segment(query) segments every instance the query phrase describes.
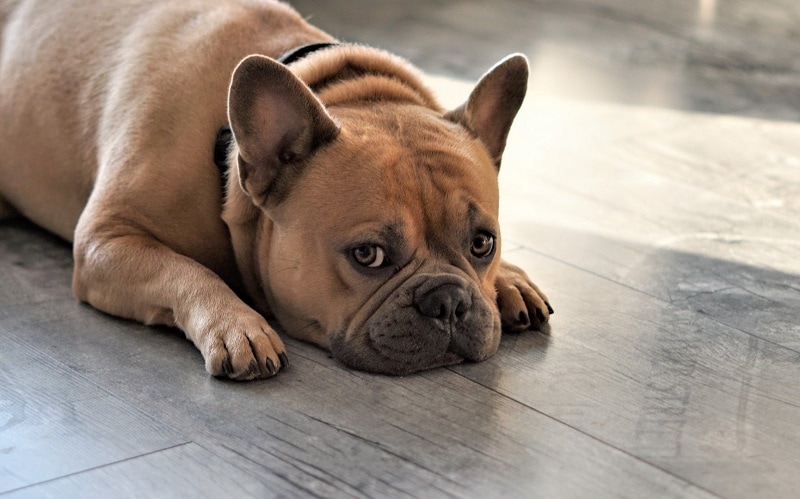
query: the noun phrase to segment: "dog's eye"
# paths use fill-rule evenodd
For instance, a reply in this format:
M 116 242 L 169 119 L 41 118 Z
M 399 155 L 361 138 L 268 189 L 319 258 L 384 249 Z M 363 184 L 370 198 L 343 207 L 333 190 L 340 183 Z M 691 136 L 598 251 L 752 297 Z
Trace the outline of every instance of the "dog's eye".
M 471 253 L 478 258 L 484 258 L 493 254 L 495 245 L 495 238 L 490 234 L 483 232 L 479 232 L 473 239 L 471 245 Z
M 355 261 L 360 265 L 371 268 L 378 268 L 384 266 L 386 263 L 386 254 L 382 247 L 372 244 L 365 244 L 354 249 L 352 254 Z

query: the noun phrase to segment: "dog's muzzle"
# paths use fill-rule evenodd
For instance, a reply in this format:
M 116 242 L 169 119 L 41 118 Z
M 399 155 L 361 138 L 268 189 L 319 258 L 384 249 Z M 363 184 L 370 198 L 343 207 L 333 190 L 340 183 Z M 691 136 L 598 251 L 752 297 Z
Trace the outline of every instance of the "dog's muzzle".
M 333 335 L 331 345 L 333 355 L 346 364 L 357 369 L 389 374 L 406 374 L 439 366 L 455 364 L 463 360 L 480 361 L 494 354 L 499 344 L 500 332 L 499 318 L 476 284 L 454 274 L 420 274 L 409 279 L 375 310 L 359 329 Z

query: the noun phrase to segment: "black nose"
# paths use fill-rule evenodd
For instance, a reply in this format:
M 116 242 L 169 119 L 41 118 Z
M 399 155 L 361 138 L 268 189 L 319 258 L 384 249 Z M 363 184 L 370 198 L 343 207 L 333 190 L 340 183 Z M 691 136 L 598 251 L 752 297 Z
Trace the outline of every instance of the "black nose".
M 466 315 L 469 311 L 472 305 L 470 296 L 465 289 L 455 284 L 445 284 L 432 289 L 414 300 L 416 307 L 421 314 L 427 317 L 437 319 L 447 323 L 463 320 Z

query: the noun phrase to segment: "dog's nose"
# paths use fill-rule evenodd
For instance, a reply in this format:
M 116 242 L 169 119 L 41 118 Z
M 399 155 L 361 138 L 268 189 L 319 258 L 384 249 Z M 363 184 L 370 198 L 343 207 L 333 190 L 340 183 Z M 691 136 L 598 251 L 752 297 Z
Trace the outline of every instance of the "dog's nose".
M 471 299 L 469 293 L 461 287 L 455 284 L 443 284 L 429 291 L 416 299 L 415 302 L 416 307 L 422 315 L 448 323 L 462 321 L 471 308 Z

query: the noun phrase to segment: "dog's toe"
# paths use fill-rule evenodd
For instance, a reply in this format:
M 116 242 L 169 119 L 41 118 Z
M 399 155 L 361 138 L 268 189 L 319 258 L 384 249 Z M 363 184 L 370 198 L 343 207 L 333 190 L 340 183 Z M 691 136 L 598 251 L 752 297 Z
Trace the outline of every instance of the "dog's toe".
M 501 317 L 501 324 L 506 331 L 517 332 L 533 329 L 537 329 L 549 321 L 549 317 L 554 312 L 546 297 L 537 286 L 530 281 L 525 273 L 518 267 L 502 262 L 496 281 L 497 302 Z
M 210 338 L 205 349 L 203 349 L 206 360 L 206 367 L 209 373 L 217 377 L 225 377 L 237 380 L 248 380 L 272 377 L 288 364 L 284 345 L 276 333 L 262 319 L 248 322 L 240 322 L 231 325 L 218 334 L 209 331 Z
M 225 357 L 221 364 L 221 370 L 220 374 L 224 374 L 226 376 L 232 376 L 234 372 L 234 370 L 230 360 L 228 357 Z
M 275 332 L 270 329 L 266 330 L 260 329 L 246 335 L 253 355 L 258 362 L 259 370 L 259 377 L 271 377 L 278 373 L 285 364 L 284 360 L 286 359 L 285 348 L 282 342 Z

